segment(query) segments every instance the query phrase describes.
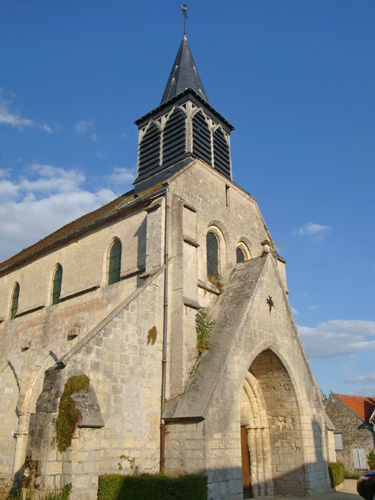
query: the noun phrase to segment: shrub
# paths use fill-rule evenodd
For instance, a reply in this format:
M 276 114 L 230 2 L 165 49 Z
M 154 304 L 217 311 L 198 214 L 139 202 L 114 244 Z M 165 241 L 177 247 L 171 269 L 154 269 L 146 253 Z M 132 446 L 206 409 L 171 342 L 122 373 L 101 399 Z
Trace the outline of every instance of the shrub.
M 368 464 L 370 470 L 373 471 L 375 470 L 375 454 L 373 450 L 371 450 L 367 456 L 367 460 Z
M 331 480 L 331 485 L 333 488 L 344 482 L 345 475 L 343 463 L 339 462 L 335 462 L 337 463 L 330 463 L 328 464 L 330 480 Z
M 346 471 L 345 472 L 345 479 L 354 479 L 358 480 L 361 476 L 361 474 L 357 473 L 350 473 Z
M 199 474 L 183 475 L 173 477 L 160 473 L 158 474 L 122 475 L 105 475 L 99 476 L 99 483 L 98 500 L 144 500 L 149 498 L 153 500 L 207 500 L 207 477 Z
M 71 396 L 75 393 L 82 391 L 88 391 L 89 383 L 89 378 L 85 375 L 81 375 L 79 376 L 74 376 L 68 379 L 61 397 L 59 407 L 59 411 L 56 423 L 57 441 L 57 447 L 60 452 L 65 451 L 70 446 L 72 437 L 76 427 L 82 417 L 81 413 L 76 407 L 75 402 Z

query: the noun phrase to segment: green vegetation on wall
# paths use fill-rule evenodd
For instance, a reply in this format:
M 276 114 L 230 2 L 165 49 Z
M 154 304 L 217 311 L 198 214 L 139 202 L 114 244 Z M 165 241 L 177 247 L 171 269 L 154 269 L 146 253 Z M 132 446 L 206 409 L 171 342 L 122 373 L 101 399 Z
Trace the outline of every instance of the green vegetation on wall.
M 199 358 L 206 350 L 210 348 L 210 342 L 211 330 L 215 323 L 214 321 L 208 321 L 208 314 L 206 308 L 202 307 L 198 311 L 196 315 L 195 322 L 197 337 L 197 357 Z
M 143 500 L 147 499 L 158 500 L 207 500 L 207 477 L 199 474 L 183 475 L 176 477 L 170 477 L 164 474 L 157 474 L 123 475 L 107 475 L 99 476 L 99 483 L 98 500 Z
M 75 393 L 82 391 L 87 392 L 89 387 L 89 378 L 85 375 L 78 376 L 73 376 L 67 380 L 60 402 L 58 415 L 56 423 L 57 441 L 57 447 L 60 452 L 65 451 L 70 446 L 73 435 L 77 425 L 81 420 L 82 416 L 80 412 L 76 407 L 75 402 L 71 396 Z

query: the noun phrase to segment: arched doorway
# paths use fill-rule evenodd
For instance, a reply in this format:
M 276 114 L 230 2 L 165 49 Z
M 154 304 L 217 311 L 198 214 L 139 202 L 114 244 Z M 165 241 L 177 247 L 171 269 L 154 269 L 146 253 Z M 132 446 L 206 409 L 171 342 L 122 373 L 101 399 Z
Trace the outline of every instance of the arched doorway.
M 246 377 L 241 396 L 241 423 L 243 470 L 244 498 L 249 498 L 248 483 L 245 458 L 246 450 L 245 444 L 247 439 L 249 458 L 249 470 L 251 482 L 251 496 L 298 494 L 304 492 L 305 476 L 303 469 L 303 454 L 301 440 L 300 417 L 295 390 L 288 372 L 284 365 L 279 358 L 271 349 L 267 349 L 257 356 L 251 365 Z

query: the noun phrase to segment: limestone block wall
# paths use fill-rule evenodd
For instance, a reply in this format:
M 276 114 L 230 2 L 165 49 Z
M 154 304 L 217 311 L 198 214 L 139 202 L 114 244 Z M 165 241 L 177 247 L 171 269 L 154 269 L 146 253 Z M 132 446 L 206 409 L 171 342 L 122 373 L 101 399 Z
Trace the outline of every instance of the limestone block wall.
M 374 434 L 369 424 L 365 423 L 349 409 L 331 394 L 326 403 L 326 411 L 335 428 L 335 433 L 342 434 L 343 450 L 336 450 L 336 455 L 337 461 L 344 462 L 345 470 L 351 473 L 359 473 L 354 467 L 353 453 L 352 449 L 364 449 L 366 457 L 371 450 L 374 450 Z
M 171 180 L 171 189 L 196 210 L 196 239 L 199 244 L 198 271 L 198 279 L 207 282 L 206 257 L 206 235 L 209 227 L 215 229 L 220 240 L 220 275 L 224 275 L 227 270 L 232 268 L 236 263 L 236 249 L 240 242 L 247 248 L 249 256 L 253 258 L 262 254 L 261 242 L 269 238 L 264 227 L 264 222 L 255 199 L 233 183 L 199 160 L 195 160 L 190 167 Z
M 237 288 L 224 289 L 223 295 L 214 307 L 213 319 L 217 320 L 210 349 L 198 364 L 191 385 L 191 402 L 184 405 L 184 396 L 176 414 L 172 410 L 167 437 L 170 467 L 188 452 L 182 449 L 183 441 L 178 439 L 178 435 L 183 432 L 182 424 L 175 422 L 174 417 L 183 420 L 183 410 L 188 418 L 198 417 L 200 405 L 199 400 L 208 401 L 204 411 L 203 435 L 193 431 L 188 438 L 197 442 L 188 449 L 203 449 L 199 440 L 203 440 L 204 467 L 208 475 L 210 500 L 242 498 L 242 476 L 240 426 L 246 425 L 250 450 L 254 495 L 265 495 L 293 493 L 303 495 L 316 494 L 330 489 L 327 464 L 327 447 L 324 409 L 288 304 L 283 281 L 278 272 L 277 264 L 271 255 L 264 259 L 263 269 L 257 279 L 256 285 L 252 284 L 254 276 L 243 274 L 244 283 L 238 282 L 245 302 L 236 302 Z M 242 396 L 244 387 L 249 403 L 249 418 L 242 421 Z M 246 283 L 254 287 L 254 291 L 246 297 Z M 270 295 L 274 301 L 271 309 L 266 300 Z M 221 362 L 215 361 L 218 355 Z M 193 413 L 188 409 L 193 406 Z
M 97 493 L 97 477 L 99 473 L 118 473 L 120 463 L 124 473 L 129 472 L 130 460 L 120 459 L 122 455 L 129 457 L 140 472 L 152 472 L 159 469 L 159 436 L 162 334 L 162 320 L 163 274 L 161 270 L 127 300 L 102 328 L 96 330 L 94 335 L 90 334 L 66 356 L 62 358 L 65 367 L 57 370 L 58 380 L 51 387 L 51 400 L 56 400 L 56 390 L 61 393 L 66 382 L 71 376 L 84 374 L 89 377 L 91 387 L 95 390 L 104 422 L 104 427 L 100 429 L 77 428 L 71 447 L 63 453 L 57 452 L 55 424 L 57 416 L 56 409 L 52 408 L 46 413 L 41 408 L 31 415 L 27 455 L 36 473 L 31 483 L 41 492 L 71 482 L 73 486 L 71 500 L 95 500 Z
M 146 255 L 146 211 L 141 211 L 90 232 L 11 272 L 2 276 L 0 286 L 0 317 L 8 319 L 11 305 L 11 296 L 15 283 L 19 282 L 20 288 L 18 315 L 37 308 L 50 306 L 52 301 L 52 281 L 55 268 L 58 263 L 63 267 L 63 274 L 61 299 L 67 298 L 74 294 L 81 293 L 106 284 L 108 279 L 108 251 L 116 236 L 122 243 L 122 252 L 121 275 L 125 276 L 145 267 Z
M 16 413 L 16 407 L 19 395 L 19 391 L 16 379 L 10 365 L 7 364 L 2 374 L 0 374 L 0 402 L 1 414 L 0 437 L 0 494 L 6 490 L 6 485 L 11 484 L 13 468 L 14 454 L 16 442 L 16 438 L 14 434 L 17 430 L 18 426 L 18 417 Z

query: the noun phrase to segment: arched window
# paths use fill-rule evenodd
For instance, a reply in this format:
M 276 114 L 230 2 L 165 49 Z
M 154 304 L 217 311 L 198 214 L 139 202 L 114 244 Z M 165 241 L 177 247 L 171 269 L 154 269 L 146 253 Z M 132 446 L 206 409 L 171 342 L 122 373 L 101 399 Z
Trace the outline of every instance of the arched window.
M 208 232 L 206 238 L 207 263 L 207 273 L 208 277 L 218 277 L 219 273 L 219 261 L 218 263 L 219 257 L 219 244 L 217 236 L 212 232 Z
M 12 319 L 16 318 L 18 307 L 19 299 L 20 287 L 18 283 L 16 283 L 13 289 L 12 296 L 10 314 L 10 319 Z
M 244 252 L 241 248 L 237 247 L 236 252 L 236 260 L 237 264 L 246 261 Z
M 60 299 L 61 292 L 62 280 L 63 271 L 62 266 L 58 264 L 55 271 L 53 278 L 52 295 L 52 305 L 59 303 Z
M 109 257 L 109 266 L 108 283 L 109 285 L 120 281 L 121 263 L 121 258 L 122 246 L 120 240 L 116 239 L 113 244 L 110 250 Z

